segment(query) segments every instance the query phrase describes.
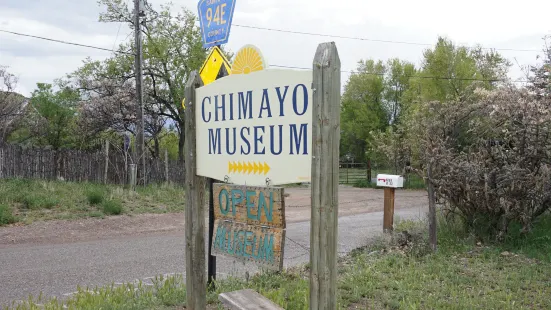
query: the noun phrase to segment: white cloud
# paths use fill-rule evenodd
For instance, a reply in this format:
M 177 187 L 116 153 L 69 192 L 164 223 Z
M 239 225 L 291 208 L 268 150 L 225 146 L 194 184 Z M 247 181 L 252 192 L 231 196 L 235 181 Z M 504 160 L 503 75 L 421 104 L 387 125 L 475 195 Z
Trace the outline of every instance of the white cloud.
M 551 9 L 551 1 L 545 0 L 506 1 L 483 0 L 446 1 L 426 0 L 413 1 L 403 0 L 374 1 L 370 0 L 349 0 L 345 1 L 325 0 L 237 0 L 233 23 L 238 24 L 375 39 L 427 43 L 434 43 L 438 35 L 444 35 L 457 42 L 471 45 L 477 43 L 490 47 L 499 47 L 517 49 L 540 49 L 543 43 L 541 38 L 550 32 L 548 13 Z M 5 0 L 0 3 L 0 28 L 3 29 L 87 44 L 111 49 L 116 41 L 121 42 L 130 32 L 126 25 L 108 24 L 97 22 L 100 9 L 93 1 L 56 0 L 47 1 L 32 0 Z M 418 63 L 421 59 L 424 46 L 363 41 L 299 35 L 233 27 L 228 46 L 234 52 L 247 43 L 257 45 L 271 64 L 310 67 L 317 45 L 322 42 L 335 41 L 339 50 L 343 69 L 348 70 L 354 69 L 358 60 L 367 58 L 386 59 L 397 57 Z M 37 82 L 49 82 L 76 69 L 87 55 L 97 59 L 108 57 L 111 53 L 0 33 L 0 64 L 7 65 L 21 78 L 20 91 L 28 95 Z M 536 52 L 502 51 L 503 55 L 522 64 L 534 64 Z M 173 0 L 174 11 L 184 6 L 193 12 L 197 12 L 197 0 Z M 157 6 L 167 1 L 161 0 L 149 0 Z M 514 69 L 512 74 L 518 76 L 519 70 Z

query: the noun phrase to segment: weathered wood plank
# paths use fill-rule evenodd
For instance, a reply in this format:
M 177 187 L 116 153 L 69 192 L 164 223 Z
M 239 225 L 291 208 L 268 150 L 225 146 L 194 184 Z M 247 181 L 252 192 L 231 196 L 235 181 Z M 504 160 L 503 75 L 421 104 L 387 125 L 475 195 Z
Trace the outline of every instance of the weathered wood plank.
M 394 206 L 395 202 L 394 203 L 395 195 L 395 188 L 391 188 L 385 187 L 384 190 L 384 203 L 383 226 L 383 231 L 386 232 L 391 232 L 393 229 L 394 210 Z
M 255 291 L 250 289 L 242 290 L 219 294 L 219 299 L 225 308 L 231 310 L 256 310 L 260 309 L 269 310 L 283 310 L 283 309 L 265 297 L 261 295 Z
M 338 212 L 339 158 L 340 126 L 340 71 L 341 67 L 336 45 L 332 42 L 319 44 L 313 63 L 313 85 L 314 93 L 313 97 L 312 134 L 313 145 L 312 158 L 311 215 L 310 278 L 310 309 L 336 309 L 337 250 Z
M 211 248 L 212 254 L 216 256 L 220 255 L 234 258 L 243 261 L 248 261 L 275 270 L 281 270 L 283 266 L 285 230 L 281 228 L 267 227 L 222 220 L 215 220 L 213 241 Z
M 429 238 L 431 249 L 436 252 L 437 248 L 437 235 L 436 202 L 436 196 L 434 186 L 432 182 L 432 163 L 429 163 L 427 170 L 428 199 L 429 201 L 429 212 L 428 216 L 429 222 Z
M 107 184 L 108 180 L 108 176 L 109 158 L 109 140 L 106 140 L 105 143 L 105 165 L 103 179 L 103 183 L 106 184 Z
M 184 149 L 185 157 L 185 168 L 186 180 L 185 184 L 186 192 L 185 217 L 185 242 L 186 246 L 185 250 L 186 260 L 186 306 L 188 309 L 201 310 L 206 308 L 206 270 L 205 231 L 205 206 L 206 202 L 205 191 L 206 182 L 205 178 L 197 176 L 196 163 L 196 124 L 195 93 L 197 88 L 202 86 L 202 81 L 197 71 L 191 73 L 185 88 L 186 107 L 185 116 L 185 145 Z
M 225 219 L 252 225 L 261 225 L 284 228 L 286 227 L 285 216 L 284 189 L 280 187 L 256 187 L 218 183 L 213 184 L 214 211 L 216 219 Z

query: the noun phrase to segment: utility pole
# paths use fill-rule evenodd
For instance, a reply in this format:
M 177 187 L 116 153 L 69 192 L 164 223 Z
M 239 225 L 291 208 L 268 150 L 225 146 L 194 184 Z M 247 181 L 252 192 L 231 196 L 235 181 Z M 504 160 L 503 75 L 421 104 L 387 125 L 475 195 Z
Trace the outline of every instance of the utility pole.
M 139 175 L 139 179 L 143 180 L 143 185 L 146 185 L 146 164 L 145 157 L 144 120 L 143 113 L 144 109 L 143 104 L 143 91 L 142 86 L 143 82 L 142 65 L 142 39 L 140 17 L 145 16 L 145 9 L 144 0 L 134 0 L 135 10 L 134 8 L 135 17 L 134 21 L 136 53 L 135 58 L 135 68 L 136 90 L 136 95 L 138 106 L 138 124 L 136 141 L 137 157 L 138 157 L 136 162 L 142 169 L 138 168 Z

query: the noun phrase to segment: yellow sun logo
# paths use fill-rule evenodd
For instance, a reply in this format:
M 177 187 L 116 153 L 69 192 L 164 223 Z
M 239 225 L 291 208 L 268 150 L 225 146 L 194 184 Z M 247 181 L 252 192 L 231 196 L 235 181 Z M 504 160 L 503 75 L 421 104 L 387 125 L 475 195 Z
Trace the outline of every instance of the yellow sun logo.
M 258 48 L 252 45 L 244 45 L 237 53 L 234 59 L 231 70 L 232 70 L 231 74 L 250 74 L 248 73 L 264 70 L 267 66 L 262 55 L 262 54 Z

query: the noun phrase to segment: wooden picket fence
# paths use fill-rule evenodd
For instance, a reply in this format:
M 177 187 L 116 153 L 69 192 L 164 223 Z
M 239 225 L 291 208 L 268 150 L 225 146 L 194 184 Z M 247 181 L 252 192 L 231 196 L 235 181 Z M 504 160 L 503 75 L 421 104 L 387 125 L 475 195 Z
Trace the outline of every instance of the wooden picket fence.
M 0 179 L 13 178 L 21 178 L 55 180 L 63 180 L 77 182 L 89 182 L 117 184 L 128 184 L 129 172 L 129 167 L 132 162 L 131 155 L 111 149 L 106 155 L 105 150 L 93 152 L 89 152 L 77 150 L 61 150 L 56 153 L 54 150 L 41 148 L 27 148 L 16 145 L 5 145 L 0 147 Z M 146 164 L 147 184 L 169 182 L 177 184 L 184 184 L 184 174 L 183 165 L 173 160 L 169 160 L 165 158 L 146 158 Z M 106 162 L 108 165 L 106 170 Z

